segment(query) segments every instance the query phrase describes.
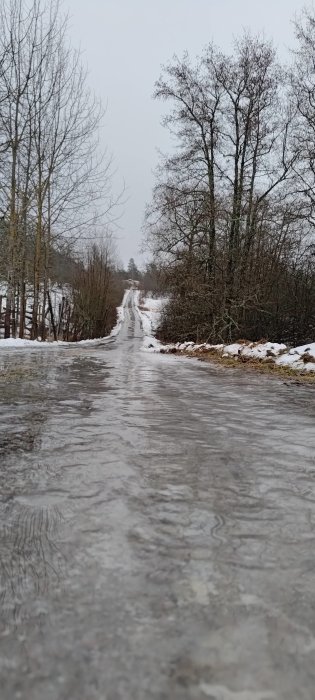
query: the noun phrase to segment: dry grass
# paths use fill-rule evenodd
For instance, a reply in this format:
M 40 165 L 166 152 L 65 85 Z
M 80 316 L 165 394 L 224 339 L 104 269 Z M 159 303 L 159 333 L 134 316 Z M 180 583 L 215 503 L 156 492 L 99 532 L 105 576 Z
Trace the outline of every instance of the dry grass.
M 38 375 L 35 370 L 30 368 L 23 368 L 25 367 L 20 368 L 15 366 L 15 367 L 0 368 L 0 382 L 16 382 L 30 379 Z
M 301 359 L 305 364 L 310 363 L 314 363 L 314 357 L 311 355 L 306 351 L 301 357 Z
M 191 358 L 198 358 L 200 361 L 212 363 L 231 368 L 241 368 L 245 371 L 250 371 L 301 384 L 310 384 L 315 386 L 315 372 L 311 372 L 304 370 L 297 370 L 286 366 L 276 365 L 271 356 L 264 360 L 245 357 L 244 356 L 224 357 L 214 349 L 208 350 L 202 349 L 194 352 L 178 351 L 178 354 L 182 354 Z M 310 362 L 308 358 L 305 362 Z

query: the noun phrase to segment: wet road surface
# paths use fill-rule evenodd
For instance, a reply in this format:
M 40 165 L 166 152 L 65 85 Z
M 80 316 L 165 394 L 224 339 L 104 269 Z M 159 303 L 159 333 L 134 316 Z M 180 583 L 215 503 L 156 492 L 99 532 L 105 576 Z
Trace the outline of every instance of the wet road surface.
M 315 694 L 315 394 L 312 388 L 289 385 L 265 377 L 141 352 L 141 332 L 131 295 L 124 325 L 118 338 L 99 345 L 46 350 L 1 352 L 0 361 L 0 632 L 0 696 L 2 700 L 237 700 L 314 700 Z

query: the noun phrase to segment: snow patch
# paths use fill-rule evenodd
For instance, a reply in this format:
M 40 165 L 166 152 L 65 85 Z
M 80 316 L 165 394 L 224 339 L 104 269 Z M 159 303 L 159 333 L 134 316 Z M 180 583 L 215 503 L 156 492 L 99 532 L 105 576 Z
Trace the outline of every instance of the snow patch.
M 141 295 L 139 291 L 135 293 L 135 303 L 140 320 L 144 335 L 142 350 L 153 352 L 159 352 L 164 346 L 156 339 L 155 334 L 159 326 L 162 310 L 167 301 L 167 298 L 154 298 L 150 295 L 143 297 Z
M 38 340 L 31 341 L 31 340 L 15 338 L 5 339 L 0 339 L 0 349 L 17 349 L 26 348 L 30 349 L 34 348 L 39 349 L 49 349 L 59 347 L 66 347 L 88 345 L 97 345 L 109 339 L 117 336 L 124 321 L 125 315 L 125 308 L 128 297 L 131 291 L 126 289 L 121 306 L 117 307 L 117 320 L 116 324 L 109 335 L 105 337 L 96 339 L 89 339 L 75 342 L 55 341 L 50 341 L 42 342 Z
M 142 298 L 138 292 L 136 303 L 144 334 L 143 349 L 148 352 L 166 353 L 181 353 L 195 355 L 210 352 L 225 357 L 237 358 L 244 362 L 251 360 L 273 363 L 279 366 L 286 366 L 294 370 L 309 372 L 315 372 L 315 342 L 305 345 L 290 349 L 284 343 L 268 342 L 236 342 L 228 345 L 186 342 L 174 344 L 163 344 L 155 338 L 155 333 L 159 324 L 162 309 L 167 302 L 166 298 L 154 298 L 150 295 Z
M 286 347 L 287 352 L 283 353 L 281 357 L 277 360 L 277 364 L 290 367 L 299 370 L 303 369 L 307 371 L 315 371 L 315 342 L 307 345 L 301 346 L 289 350 L 288 351 Z

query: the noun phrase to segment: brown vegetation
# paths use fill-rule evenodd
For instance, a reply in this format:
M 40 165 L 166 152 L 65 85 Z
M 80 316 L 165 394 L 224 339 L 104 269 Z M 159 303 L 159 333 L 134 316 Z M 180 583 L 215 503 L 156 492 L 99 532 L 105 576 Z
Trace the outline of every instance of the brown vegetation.
M 98 247 L 94 244 L 88 252 L 86 263 L 78 267 L 73 286 L 73 309 L 71 317 L 72 335 L 73 340 L 81 340 L 91 338 L 99 338 L 108 335 L 116 321 L 116 308 L 121 302 L 123 292 L 121 283 L 116 277 L 109 245 Z
M 32 287 L 32 304 L 30 324 L 30 338 L 46 337 L 46 317 L 54 260 L 57 253 L 63 255 L 84 235 L 84 240 L 93 238 L 96 223 L 107 219 L 113 203 L 110 190 L 110 161 L 105 159 L 99 149 L 99 129 L 103 112 L 101 105 L 93 96 L 87 84 L 87 74 L 81 63 L 80 52 L 72 49 L 67 35 L 68 23 L 61 13 L 59 0 L 52 0 L 47 4 L 37 0 L 3 0 L 0 9 L 1 32 L 0 37 L 0 151 L 1 183 L 0 198 L 0 240 L 1 246 L 0 281 L 7 284 L 4 318 L 4 337 L 17 336 L 24 338 L 26 323 L 26 288 Z
M 165 308 L 159 333 L 160 338 L 167 341 L 226 342 L 242 337 L 258 340 L 261 336 L 295 345 L 311 341 L 315 336 L 315 260 L 314 256 L 315 186 L 314 150 L 315 146 L 315 18 L 305 13 L 296 28 L 299 45 L 291 71 L 285 70 L 279 65 L 275 51 L 269 42 L 246 34 L 236 42 L 233 56 L 225 55 L 211 44 L 194 63 L 186 54 L 182 60 L 175 58 L 165 69 L 156 86 L 156 96 L 171 106 L 164 123 L 177 138 L 177 149 L 172 155 L 163 159 L 160 166 L 152 204 L 147 211 L 147 238 L 157 262 L 163 263 L 171 301 Z
M 175 347 L 168 349 L 160 349 L 161 354 L 178 354 L 183 355 L 191 359 L 197 359 L 201 361 L 223 366 L 232 369 L 242 369 L 257 372 L 287 381 L 298 383 L 307 383 L 315 386 L 315 373 L 283 365 L 276 364 L 273 358 L 269 357 L 264 359 L 260 358 L 247 357 L 242 355 L 230 356 L 221 353 L 215 348 L 200 348 L 193 351 L 181 350 Z M 312 357 L 306 361 L 314 363 L 314 358 Z

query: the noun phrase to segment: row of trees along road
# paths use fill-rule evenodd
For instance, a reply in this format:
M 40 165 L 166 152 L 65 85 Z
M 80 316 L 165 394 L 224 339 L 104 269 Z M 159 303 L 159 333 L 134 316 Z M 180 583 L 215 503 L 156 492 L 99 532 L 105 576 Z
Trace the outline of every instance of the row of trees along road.
M 173 153 L 161 159 L 152 203 L 148 208 L 146 219 L 147 241 L 153 250 L 156 262 L 163 264 L 171 297 L 162 321 L 161 337 L 168 340 L 223 341 L 245 337 L 255 340 L 263 337 L 290 342 L 307 342 L 315 337 L 315 266 L 314 262 L 315 180 L 315 16 L 307 11 L 296 24 L 296 45 L 290 68 L 284 68 L 278 62 L 275 50 L 269 42 L 246 34 L 236 41 L 232 55 L 226 55 L 212 45 L 207 47 L 200 58 L 194 62 L 186 54 L 181 61 L 177 57 L 166 67 L 156 86 L 155 96 L 169 104 L 171 108 L 163 121 L 177 143 Z
M 46 300 L 49 295 L 52 256 L 57 251 L 61 254 L 79 240 L 89 238 L 94 227 L 107 220 L 113 204 L 110 187 L 110 160 L 99 151 L 99 131 L 103 114 L 102 107 L 88 88 L 85 69 L 82 64 L 79 52 L 70 47 L 67 20 L 61 13 L 58 0 L 25 2 L 21 0 L 0 0 L 0 170 L 1 174 L 0 203 L 1 278 L 7 285 L 4 331 L 5 337 L 16 336 L 24 337 L 26 320 L 26 297 L 31 292 L 31 318 L 30 333 L 32 338 L 45 337 Z M 95 251 L 90 254 L 90 264 L 96 264 Z M 100 251 L 101 260 L 108 265 L 107 257 Z

